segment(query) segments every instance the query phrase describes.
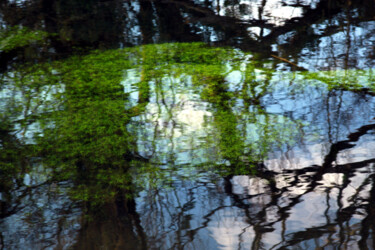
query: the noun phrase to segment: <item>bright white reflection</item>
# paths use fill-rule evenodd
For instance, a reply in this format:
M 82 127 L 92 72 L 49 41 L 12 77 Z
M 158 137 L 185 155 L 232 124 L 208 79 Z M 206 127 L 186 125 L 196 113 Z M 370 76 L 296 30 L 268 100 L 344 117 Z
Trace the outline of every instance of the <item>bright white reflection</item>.
M 28 2 L 28 0 L 8 0 L 9 2 L 9 3 L 13 4 L 20 5 L 24 4 Z
M 211 235 L 217 242 L 219 246 L 219 249 L 227 250 L 236 249 L 250 249 L 252 240 L 255 235 L 254 230 L 248 224 L 243 217 L 242 211 L 238 209 L 234 208 L 219 210 L 213 217 L 213 221 L 208 224 L 208 229 L 211 233 Z
M 343 184 L 344 176 L 344 174 L 340 173 L 325 173 L 323 176 L 321 181 L 320 182 L 323 186 L 324 187 L 335 187 Z
M 311 0 L 313 1 L 299 1 L 301 5 L 299 6 L 292 2 L 286 3 L 292 6 L 283 5 L 283 1 L 278 0 L 258 1 L 254 1 L 242 0 L 235 6 L 231 6 L 227 7 L 224 0 L 219 0 L 221 1 L 216 1 L 216 11 L 219 15 L 224 16 L 234 16 L 239 17 L 243 20 L 256 19 L 267 19 L 267 22 L 277 25 L 282 25 L 287 20 L 296 17 L 300 17 L 302 14 L 302 5 L 306 4 L 310 4 L 317 1 Z
M 161 78 L 152 80 L 148 82 L 150 97 L 144 113 L 138 117 L 133 118 L 135 123 L 134 132 L 138 134 L 137 142 L 138 146 L 138 151 L 145 156 L 156 153 L 155 157 L 161 162 L 168 161 L 167 157 L 173 155 L 175 163 L 186 164 L 186 163 L 197 164 L 211 159 L 214 155 L 210 153 L 208 138 L 212 138 L 212 126 L 207 122 L 212 118 L 212 114 L 209 109 L 210 105 L 206 102 L 202 101 L 196 91 L 197 87 L 192 85 L 191 76 L 183 76 L 177 77 L 165 76 Z M 138 87 L 141 77 L 141 72 L 137 70 L 127 71 L 126 78 L 122 83 L 126 91 L 130 96 L 131 107 L 137 106 L 139 93 Z
M 246 194 L 253 195 L 262 194 L 266 192 L 267 190 L 267 186 L 268 184 L 266 180 L 260 178 L 247 176 L 234 176 L 232 179 L 233 188 L 232 192 L 236 194 Z

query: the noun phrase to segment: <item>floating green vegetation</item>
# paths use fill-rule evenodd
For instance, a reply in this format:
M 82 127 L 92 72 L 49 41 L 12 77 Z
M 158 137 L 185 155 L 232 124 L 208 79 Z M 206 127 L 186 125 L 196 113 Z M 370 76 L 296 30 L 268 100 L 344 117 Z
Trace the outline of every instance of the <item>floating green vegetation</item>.
M 0 30 L 0 51 L 2 51 L 6 52 L 12 50 L 16 48 L 22 47 L 45 40 L 48 35 L 48 33 L 43 31 L 37 30 L 32 30 L 26 27 L 16 26 L 3 30 Z
M 304 76 L 309 80 L 316 80 L 327 85 L 329 90 L 338 89 L 357 92 L 360 91 L 372 93 L 375 93 L 375 77 L 373 69 L 362 70 L 354 69 L 347 70 L 326 71 L 318 72 L 304 72 Z
M 282 115 L 267 113 L 261 103 L 262 99 L 278 82 L 278 74 L 267 67 L 259 67 L 260 63 L 253 60 L 250 54 L 227 48 L 213 48 L 201 43 L 170 44 L 150 45 L 116 50 L 96 51 L 84 56 L 74 56 L 65 60 L 19 68 L 2 76 L 2 91 L 9 94 L 1 103 L 7 112 L 1 116 L 2 122 L 13 125 L 9 130 L 22 142 L 33 145 L 34 157 L 40 157 L 44 165 L 52 167 L 56 180 L 71 180 L 75 186 L 71 193 L 73 198 L 94 203 L 101 203 L 115 199 L 118 195 L 131 196 L 134 188 L 133 182 L 143 183 L 142 178 L 154 182 L 172 179 L 171 173 L 179 172 L 183 176 L 183 169 L 215 169 L 226 174 L 254 174 L 254 164 L 263 161 L 271 150 L 294 144 L 304 121 L 292 120 Z M 335 76 L 328 72 L 284 74 L 284 78 L 302 87 L 312 82 L 327 88 L 360 89 L 364 87 L 373 88 L 372 71 L 363 71 L 363 80 L 371 85 L 358 84 L 358 71 L 352 71 L 349 75 Z M 44 33 L 31 33 L 11 44 L 21 46 L 32 40 L 43 39 Z M 8 145 L 3 142 L 0 157 L 10 159 Z M 20 31 L 14 30 L 15 35 L 7 35 L 15 39 Z M 7 41 L 2 49 L 12 49 Z

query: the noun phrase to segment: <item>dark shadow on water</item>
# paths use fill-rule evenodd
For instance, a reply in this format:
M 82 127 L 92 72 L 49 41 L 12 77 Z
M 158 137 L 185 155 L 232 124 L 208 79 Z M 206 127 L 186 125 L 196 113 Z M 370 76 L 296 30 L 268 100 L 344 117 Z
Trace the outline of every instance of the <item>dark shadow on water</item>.
M 140 220 L 139 216 L 135 210 L 135 203 L 133 199 L 126 201 L 122 199 L 118 199 L 114 203 L 102 205 L 101 209 L 93 212 L 89 212 L 82 220 L 84 221 L 76 242 L 72 248 L 75 249 L 103 249 L 103 247 L 109 249 L 147 249 L 147 238 L 140 224 Z

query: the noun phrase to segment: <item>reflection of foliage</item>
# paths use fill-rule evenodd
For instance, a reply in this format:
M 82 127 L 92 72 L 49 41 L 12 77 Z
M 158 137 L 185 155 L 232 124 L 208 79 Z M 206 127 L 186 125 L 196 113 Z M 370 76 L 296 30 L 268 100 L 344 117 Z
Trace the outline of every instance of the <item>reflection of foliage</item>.
M 322 82 L 327 84 L 330 89 L 342 89 L 352 91 L 360 91 L 366 88 L 375 94 L 375 77 L 372 68 L 368 70 L 341 70 L 325 72 L 311 73 L 306 74 L 307 78 L 321 80 Z
M 191 44 L 172 44 L 150 45 L 118 50 L 97 51 L 85 56 L 76 56 L 50 64 L 39 64 L 10 73 L 4 78 L 6 85 L 14 91 L 16 98 L 9 99 L 14 105 L 8 105 L 10 115 L 7 119 L 23 129 L 24 135 L 29 124 L 37 124 L 41 128 L 33 134 L 38 156 L 42 156 L 46 165 L 53 166 L 56 176 L 61 179 L 70 179 L 76 183 L 77 189 L 71 191 L 76 199 L 100 202 L 114 198 L 121 193 L 127 196 L 131 193 L 132 178 L 129 171 L 132 165 L 130 161 L 139 156 L 141 139 L 138 135 L 145 123 L 153 129 L 142 132 L 150 134 L 146 140 L 152 141 L 153 160 L 163 159 L 162 154 L 170 154 L 173 161 L 176 148 L 167 146 L 161 150 L 163 140 L 170 140 L 172 145 L 178 145 L 180 153 L 189 150 L 194 151 L 200 160 L 189 165 L 204 166 L 219 164 L 226 161 L 231 167 L 225 170 L 236 173 L 248 173 L 253 171 L 253 165 L 263 160 L 271 149 L 292 143 L 296 133 L 295 126 L 300 126 L 300 122 L 291 120 L 285 117 L 267 114 L 260 105 L 262 96 L 268 92 L 273 76 L 273 71 L 266 68 L 257 67 L 250 55 L 233 49 L 212 48 L 200 43 Z M 190 110 L 190 115 L 199 114 L 202 124 L 195 124 L 190 134 L 182 129 L 190 124 L 182 124 L 189 120 L 174 113 L 178 102 L 182 103 L 191 97 L 193 92 L 200 103 L 206 103 L 210 110 Z M 131 84 L 138 97 L 135 103 L 130 104 L 129 93 L 123 90 L 122 83 L 129 69 L 137 69 L 140 78 Z M 164 123 L 171 119 L 178 124 L 170 129 L 181 129 L 178 136 L 174 131 L 166 139 L 167 133 L 157 133 L 158 127 L 153 119 L 161 119 L 163 111 L 167 114 Z M 154 180 L 169 177 L 158 172 L 154 165 L 141 163 L 137 165 L 138 173 L 143 172 Z M 204 141 L 185 149 L 180 144 L 186 143 L 199 134 L 199 130 L 204 131 Z M 157 111 L 156 118 L 143 118 L 139 115 Z M 150 112 L 151 100 L 155 103 L 155 110 Z M 236 74 L 240 76 L 236 81 L 231 78 Z M 181 82 L 173 83 L 174 79 L 180 79 Z M 185 100 L 178 100 L 181 96 L 185 96 Z
M 31 29 L 24 27 L 16 26 L 6 30 L 0 30 L 0 51 L 8 51 L 12 50 L 16 48 L 25 46 L 35 42 L 43 41 L 47 36 L 47 33 L 43 31 L 37 31 L 29 30 Z
M 373 69 L 361 70 L 355 70 L 351 69 L 349 70 L 321 71 L 317 72 L 300 72 L 291 77 L 294 78 L 294 84 L 298 84 L 302 87 L 309 85 L 317 85 L 325 87 L 329 90 L 333 90 L 336 89 L 357 92 L 362 92 L 375 93 L 375 77 Z M 291 76 L 287 74 L 286 78 L 290 78 Z
M 6 124 L 6 122 L 2 122 L 0 125 L 0 174 L 1 186 L 4 191 L 4 186 L 10 186 L 13 180 L 9 177 L 14 176 L 19 172 L 23 170 L 23 162 L 25 152 L 24 152 L 22 147 L 20 147 L 20 143 L 11 134 L 10 128 L 10 124 Z

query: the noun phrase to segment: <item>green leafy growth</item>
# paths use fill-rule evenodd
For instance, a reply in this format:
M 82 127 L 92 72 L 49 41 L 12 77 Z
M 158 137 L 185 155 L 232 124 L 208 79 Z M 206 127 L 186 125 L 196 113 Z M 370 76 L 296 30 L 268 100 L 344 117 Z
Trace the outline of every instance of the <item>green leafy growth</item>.
M 170 170 L 160 171 L 159 167 L 151 162 L 135 162 L 142 127 L 155 126 L 155 122 L 149 118 L 142 119 L 142 115 L 150 114 L 159 119 L 164 109 L 167 116 L 172 117 L 175 106 L 176 92 L 188 96 L 193 94 L 199 97 L 199 102 L 207 104 L 210 108 L 211 116 L 199 129 L 206 133 L 205 142 L 194 146 L 203 151 L 202 158 L 206 157 L 207 162 L 197 164 L 194 168 L 202 170 L 211 169 L 213 165 L 220 171 L 224 170 L 225 174 L 245 174 L 254 173 L 256 163 L 261 162 L 271 150 L 286 144 L 293 144 L 298 131 L 294 128 L 303 126 L 302 121 L 292 121 L 280 115 L 267 114 L 260 104 L 261 98 L 273 88 L 275 72 L 252 60 L 250 54 L 228 48 L 213 48 L 201 43 L 169 44 L 149 45 L 117 50 L 95 51 L 85 56 L 74 56 L 64 60 L 21 67 L 3 76 L 2 81 L 2 88 L 13 91 L 13 97 L 6 99 L 6 110 L 1 118 L 4 124 L 10 124 L 6 130 L 13 130 L 17 127 L 26 132 L 30 124 L 37 124 L 40 128 L 32 142 L 24 142 L 35 144 L 35 156 L 43 157 L 44 165 L 52 167 L 57 180 L 72 180 L 76 186 L 71 192 L 73 198 L 97 204 L 113 200 L 119 195 L 130 196 L 133 191 L 134 176 L 138 175 L 135 182 L 143 182 L 138 179 L 144 177 L 153 185 L 171 182 L 174 173 L 182 166 L 171 166 Z M 370 84 L 365 86 L 373 91 L 373 79 L 371 71 L 351 71 L 339 77 L 326 72 L 289 74 L 285 77 L 291 80 L 295 86 L 304 86 L 317 83 L 328 89 L 333 88 L 358 89 L 365 85 L 358 84 L 358 74 L 371 77 L 362 80 Z M 2 45 L 3 50 L 25 45 L 32 41 L 41 41 L 47 35 L 18 28 L 6 36 L 15 39 L 18 33 L 27 33 L 17 42 L 7 43 L 15 46 Z M 128 70 L 136 70 L 138 79 L 130 84 L 137 95 L 137 100 L 132 103 L 128 92 L 124 91 L 123 81 L 128 80 Z M 3 143 L 0 155 L 8 165 L 13 164 L 15 155 L 19 153 L 12 145 Z M 166 139 L 164 131 L 154 133 L 152 144 L 155 149 Z M 149 109 L 151 102 L 156 102 L 157 111 L 154 115 Z M 231 74 L 241 75 L 241 80 L 232 83 Z M 1 171 L 5 173 L 6 167 Z M 217 162 L 228 162 L 223 164 Z
M 48 37 L 48 33 L 43 31 L 37 30 L 35 31 L 30 29 L 26 27 L 17 26 L 13 26 L 13 27 L 4 30 L 0 30 L 0 51 L 2 51 L 6 52 L 17 48 L 26 46 L 31 44 L 34 43 L 40 42 L 44 40 Z
M 368 92 L 375 95 L 375 75 L 372 69 L 362 70 L 350 69 L 348 70 L 322 71 L 320 72 L 303 72 L 299 74 L 307 80 L 322 83 L 327 86 L 328 90 L 332 90 L 337 89 L 356 92 Z

